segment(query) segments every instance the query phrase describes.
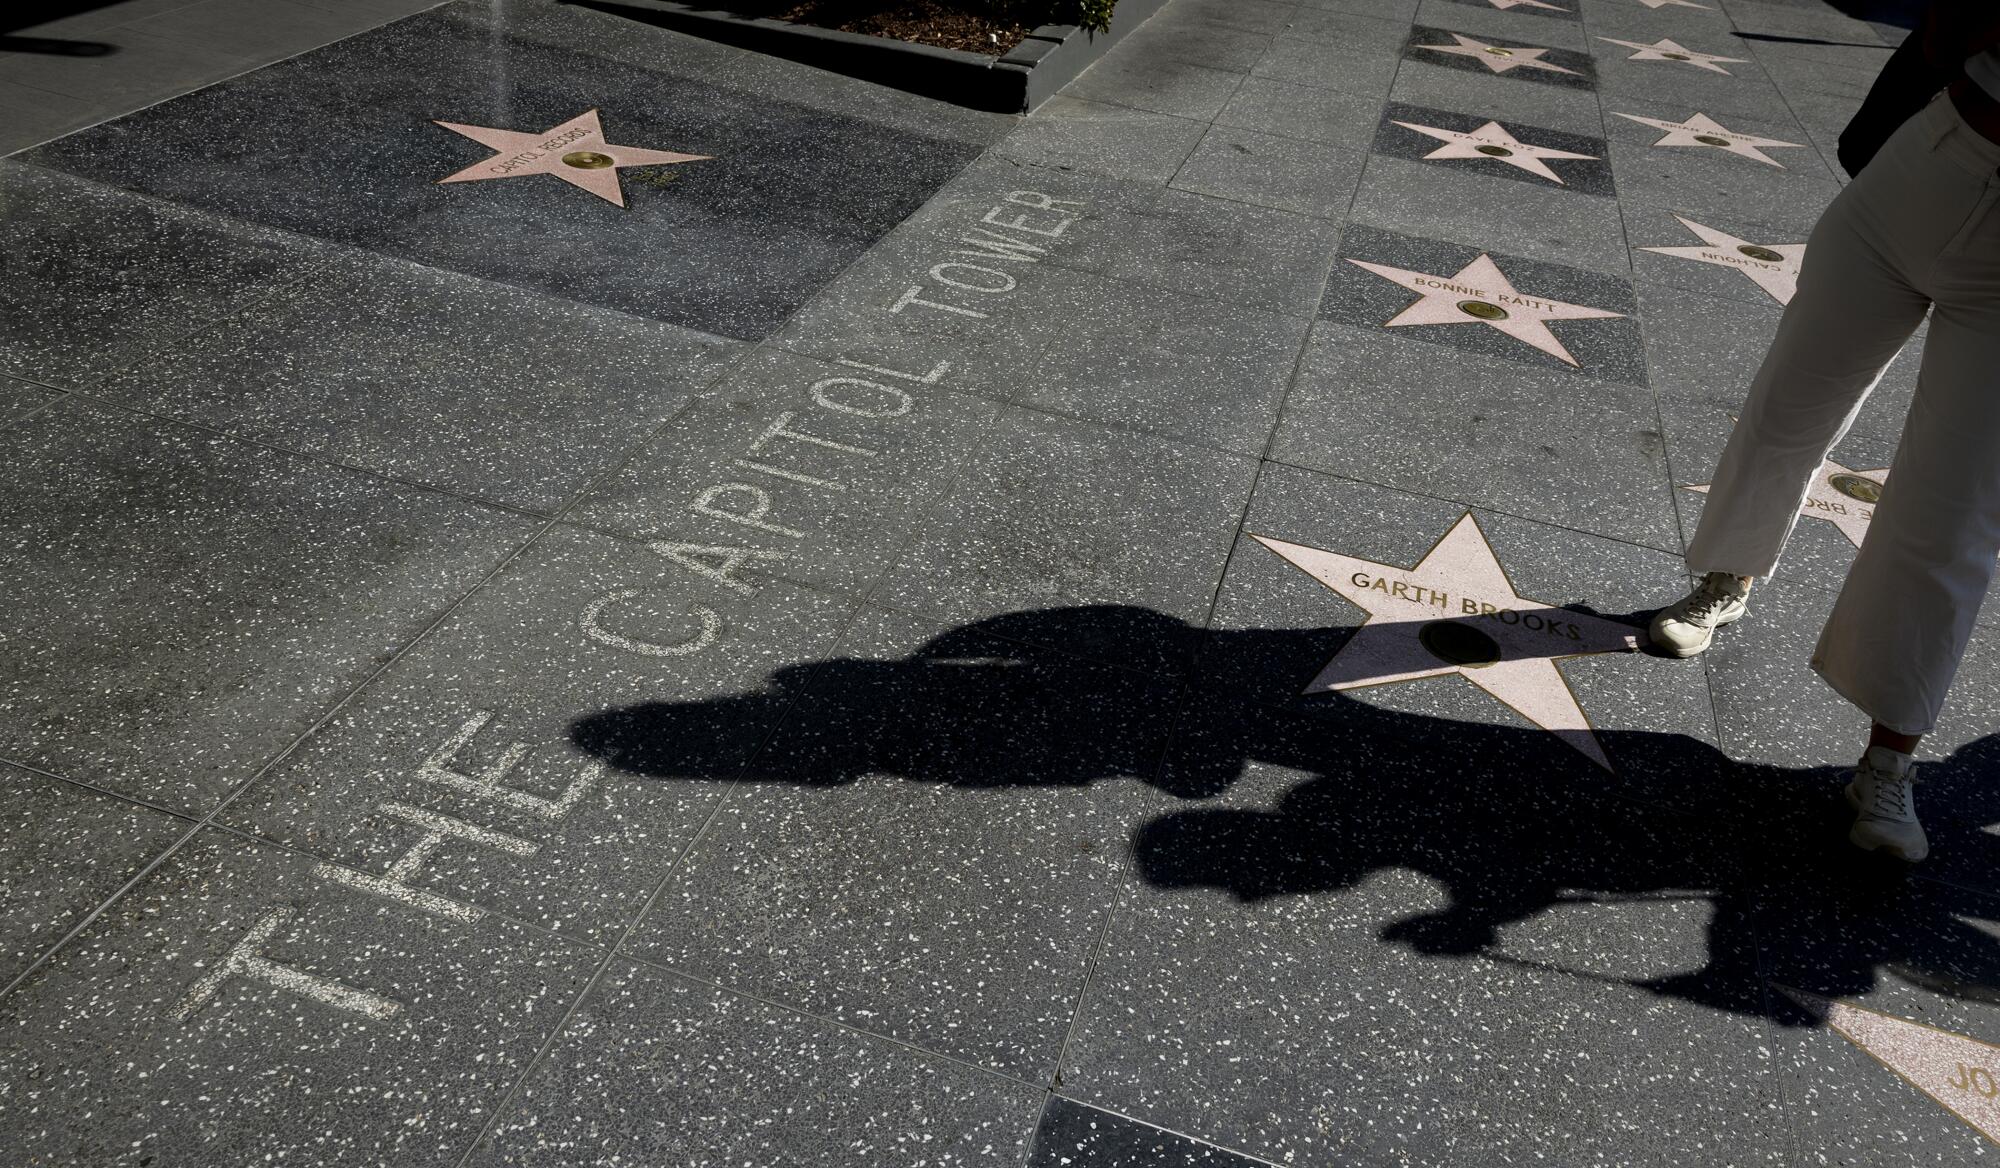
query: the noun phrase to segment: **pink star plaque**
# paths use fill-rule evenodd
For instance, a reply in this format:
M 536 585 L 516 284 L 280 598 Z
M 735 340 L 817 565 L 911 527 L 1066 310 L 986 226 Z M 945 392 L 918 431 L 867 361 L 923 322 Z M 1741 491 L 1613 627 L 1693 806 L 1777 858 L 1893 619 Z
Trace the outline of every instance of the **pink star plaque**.
M 1729 75 L 1729 71 L 1720 66 L 1726 63 L 1748 63 L 1746 59 L 1729 58 L 1717 55 L 1695 52 L 1669 39 L 1662 39 L 1650 45 L 1601 36 L 1597 39 L 1635 50 L 1628 60 L 1641 61 L 1664 61 L 1684 63 L 1709 71 Z
M 1489 159 L 1518 168 L 1561 185 L 1564 181 L 1542 160 L 1547 159 L 1595 160 L 1595 156 L 1528 144 L 1520 141 L 1495 120 L 1471 131 L 1457 131 L 1397 120 L 1394 124 L 1438 140 L 1445 144 L 1423 157 L 1427 159 Z
M 1504 73 L 1517 68 L 1536 69 L 1571 75 L 1579 75 L 1577 71 L 1537 59 L 1550 49 L 1491 45 L 1457 33 L 1448 33 L 1456 43 L 1451 45 L 1419 45 L 1414 47 L 1442 53 L 1465 56 L 1480 62 L 1495 73 Z
M 621 167 L 672 164 L 709 160 L 704 156 L 610 144 L 604 138 L 597 109 L 592 109 L 549 130 L 529 133 L 439 121 L 435 123 L 498 151 L 490 158 L 437 181 L 441 183 L 467 182 L 541 174 L 551 175 L 622 207 L 626 205 L 617 172 Z
M 1489 255 L 1483 254 L 1450 276 L 1439 276 L 1353 259 L 1348 262 L 1417 293 L 1421 297 L 1384 323 L 1385 328 L 1427 324 L 1484 324 L 1574 366 L 1580 365 L 1548 328 L 1547 321 L 1622 318 L 1625 314 L 1524 295 L 1514 288 Z
M 1761 152 L 1762 148 L 1780 147 L 1803 148 L 1802 144 L 1770 139 L 1731 131 L 1699 111 L 1681 123 L 1612 111 L 1617 116 L 1667 132 L 1665 137 L 1652 144 L 1657 147 L 1674 146 L 1709 147 L 1756 160 L 1781 169 L 1782 165 Z
M 2000 1054 L 2000 1046 L 1822 996 L 1779 986 L 1780 991 L 1823 1018 L 1827 1026 L 1989 1139 L 2000 1143 Z
M 1630 626 L 1519 597 L 1473 515 L 1468 512 L 1411 568 L 1401 568 L 1252 534 L 1259 542 L 1368 613 L 1366 620 L 1308 685 L 1305 693 L 1345 691 L 1448 675 L 1461 676 L 1608 770 L 1612 766 L 1555 661 L 1565 657 L 1637 650 L 1642 632 Z
M 1645 247 L 1639 250 L 1725 267 L 1742 273 L 1780 304 L 1788 304 L 1796 292 L 1799 271 L 1807 245 L 1803 243 L 1773 244 L 1754 244 L 1714 228 L 1704 226 L 1677 214 L 1675 218 L 1690 231 L 1705 241 L 1703 246 Z
M 1829 459 L 1822 465 L 1801 505 L 1800 515 L 1832 523 L 1854 547 L 1861 547 L 1888 473 L 1887 468 L 1856 470 Z M 1687 485 L 1686 490 L 1706 494 L 1710 489 L 1710 484 Z

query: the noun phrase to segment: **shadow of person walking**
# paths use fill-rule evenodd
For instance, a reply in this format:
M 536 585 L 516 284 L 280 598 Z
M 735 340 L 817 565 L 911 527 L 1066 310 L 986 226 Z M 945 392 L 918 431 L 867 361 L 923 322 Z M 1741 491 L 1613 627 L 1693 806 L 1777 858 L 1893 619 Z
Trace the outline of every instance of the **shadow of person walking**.
M 758 693 L 683 703 L 643 703 L 586 715 L 572 724 L 575 744 L 632 775 L 834 786 L 882 775 L 961 788 L 1080 786 L 1108 780 L 1142 781 L 1158 792 L 1128 840 L 1135 875 L 1153 888 L 1215 888 L 1245 900 L 1337 893 L 1390 868 L 1421 874 L 1445 892 L 1446 905 L 1384 924 L 1379 941 L 1440 960 L 1482 957 L 1638 987 L 1651 993 L 1800 1026 L 1818 1021 L 1769 987 L 1774 982 L 1836 998 L 1868 991 L 1885 971 L 1943 993 L 2000 1000 L 1998 897 L 1989 894 L 2000 842 L 1984 828 L 2000 820 L 2000 755 L 2000 734 L 1975 741 L 1932 767 L 1924 789 L 1938 862 L 1915 879 L 1848 848 L 1838 768 L 1743 765 L 1690 735 L 1597 729 L 1617 769 L 1610 774 L 1548 731 L 1402 712 L 1342 694 L 1297 695 L 1350 631 L 1268 629 L 1211 633 L 1193 670 L 1127 669 L 1081 660 L 1057 647 L 1088 642 L 1096 659 L 1158 661 L 1157 646 L 1190 643 L 1194 629 L 1146 608 L 1098 606 L 1011 613 L 946 631 L 902 655 L 838 658 L 776 670 Z M 1504 949 L 1501 931 L 1560 907 L 1663 900 L 1706 901 L 1710 911 L 1703 967 L 1670 977 L 1623 979 Z M 745 766 L 742 733 L 780 720 L 787 725 Z

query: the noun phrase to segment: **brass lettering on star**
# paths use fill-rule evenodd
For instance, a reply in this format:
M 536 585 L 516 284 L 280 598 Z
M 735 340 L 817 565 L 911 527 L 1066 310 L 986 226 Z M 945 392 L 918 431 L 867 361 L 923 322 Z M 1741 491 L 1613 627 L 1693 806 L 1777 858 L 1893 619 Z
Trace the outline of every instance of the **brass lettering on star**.
M 1576 624 L 1552 617 L 1551 610 L 1521 610 L 1503 607 L 1473 598 L 1460 596 L 1456 601 L 1459 616 L 1486 619 L 1567 640 L 1580 641 L 1583 637 Z M 1375 592 L 1417 606 L 1449 612 L 1453 611 L 1453 597 L 1448 593 L 1422 585 L 1357 571 L 1351 575 L 1350 582 L 1355 588 Z
M 567 144 L 589 135 L 592 131 L 589 127 L 577 126 L 561 134 L 544 141 L 531 149 L 497 161 L 489 168 L 493 173 L 504 175 L 523 165 L 541 158 Z M 606 159 L 605 165 L 609 165 L 610 160 Z
M 1778 253 L 1752 245 L 1744 245 L 1737 249 L 1742 255 L 1734 255 L 1724 252 L 1703 250 L 1700 257 L 1711 262 L 1734 265 L 1741 267 L 1770 267 L 1784 258 Z

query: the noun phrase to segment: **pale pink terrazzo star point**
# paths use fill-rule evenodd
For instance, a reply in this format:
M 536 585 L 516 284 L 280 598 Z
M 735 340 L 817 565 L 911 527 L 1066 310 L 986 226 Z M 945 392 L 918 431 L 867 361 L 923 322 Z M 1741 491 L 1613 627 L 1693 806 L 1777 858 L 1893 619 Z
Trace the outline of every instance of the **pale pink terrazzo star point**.
M 1459 675 L 1608 770 L 1614 768 L 1556 661 L 1566 657 L 1638 650 L 1643 634 L 1632 626 L 1519 597 L 1475 517 L 1468 511 L 1409 569 L 1252 534 L 1260 543 L 1366 612 L 1368 616 L 1307 686 L 1305 693 L 1340 692 L 1449 675 Z M 1485 660 L 1450 660 L 1431 647 L 1457 644 L 1486 652 Z
M 1682 123 L 1613 111 L 1614 115 L 1667 132 L 1665 136 L 1652 144 L 1656 147 L 1696 146 L 1716 149 L 1759 161 L 1780 169 L 1785 169 L 1780 163 L 1762 153 L 1762 148 L 1803 148 L 1803 144 L 1765 138 L 1731 131 L 1703 113 L 1694 113 Z
M 1570 152 L 1521 142 L 1495 120 L 1472 131 L 1457 131 L 1396 120 L 1394 124 L 1438 140 L 1445 144 L 1423 157 L 1427 159 L 1487 159 L 1513 166 L 1561 185 L 1568 185 L 1542 160 L 1547 159 L 1595 160 L 1598 156 Z
M 593 108 L 545 132 L 529 133 L 434 120 L 436 124 L 497 151 L 494 156 L 436 181 L 443 184 L 543 174 L 551 175 L 622 207 L 626 206 L 617 172 L 621 167 L 661 165 L 710 160 L 705 156 L 611 144 L 605 141 L 597 109 Z
M 1801 516 L 1830 522 L 1856 549 L 1861 546 L 1873 517 L 1875 502 L 1868 495 L 1879 497 L 1880 487 L 1885 484 L 1889 468 L 1855 469 L 1829 459 L 1824 462 L 1815 476 L 1800 509 Z M 1683 488 L 1701 494 L 1709 493 L 1711 484 L 1689 484 Z M 1863 484 L 1874 484 L 1873 490 Z
M 1798 277 L 1807 245 L 1803 243 L 1773 244 L 1755 244 L 1676 214 L 1675 219 L 1705 242 L 1702 246 L 1648 246 L 1639 250 L 1725 267 L 1743 273 L 1780 304 L 1788 304 L 1796 293 Z
M 1748 63 L 1747 59 L 1728 58 L 1723 56 L 1697 52 L 1664 37 L 1651 45 L 1600 36 L 1597 39 L 1635 50 L 1627 60 L 1640 61 L 1665 61 L 1682 63 L 1725 75 L 1732 75 L 1720 65 L 1728 63 Z
M 2000 1046 L 1917 1022 L 1777 984 L 1779 991 L 1823 1019 L 1827 1026 L 1989 1139 L 2000 1143 Z
M 1464 56 L 1482 62 L 1494 73 L 1504 73 L 1516 68 L 1533 68 L 1576 76 L 1581 74 L 1574 70 L 1538 59 L 1541 55 L 1552 50 L 1540 47 L 1506 46 L 1491 45 L 1457 33 L 1449 33 L 1458 44 L 1452 45 L 1421 45 L 1413 47 L 1436 52 Z
M 1547 327 L 1547 321 L 1623 318 L 1625 314 L 1527 296 L 1517 291 L 1490 257 L 1483 253 L 1451 276 L 1443 277 L 1350 258 L 1349 263 L 1403 286 L 1421 297 L 1384 323 L 1384 328 L 1429 324 L 1484 324 L 1575 367 L 1581 366 Z

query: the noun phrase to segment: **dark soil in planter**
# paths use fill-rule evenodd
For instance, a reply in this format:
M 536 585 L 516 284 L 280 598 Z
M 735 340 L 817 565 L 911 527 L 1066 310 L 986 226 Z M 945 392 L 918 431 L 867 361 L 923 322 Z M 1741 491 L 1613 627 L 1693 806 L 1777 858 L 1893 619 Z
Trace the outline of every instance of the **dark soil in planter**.
M 998 56 L 1010 51 L 1037 25 L 1074 20 L 1070 6 L 1051 0 L 708 0 L 709 6 L 742 15 L 767 18 Z

